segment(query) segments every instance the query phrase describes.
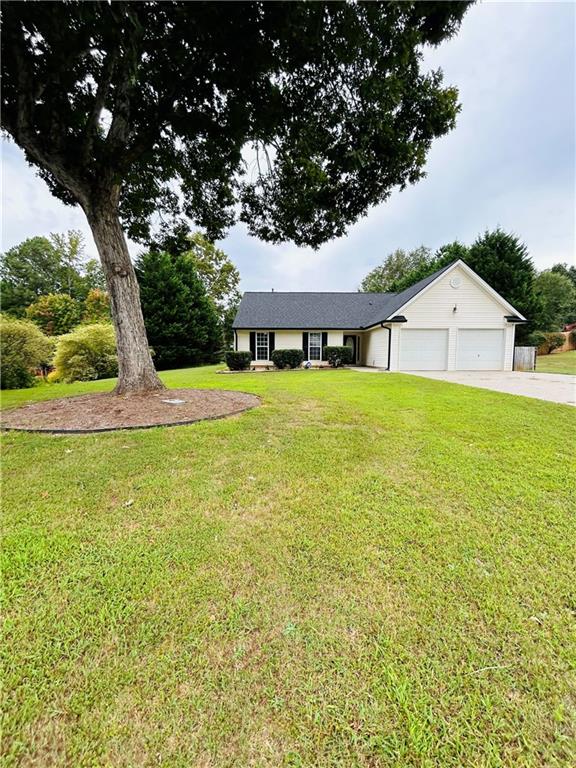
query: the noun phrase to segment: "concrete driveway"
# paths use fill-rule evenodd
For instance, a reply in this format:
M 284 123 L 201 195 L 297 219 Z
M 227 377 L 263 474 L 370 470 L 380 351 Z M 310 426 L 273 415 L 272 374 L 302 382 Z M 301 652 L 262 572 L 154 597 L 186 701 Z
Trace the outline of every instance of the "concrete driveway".
M 476 371 L 409 371 L 412 375 L 445 381 L 507 393 L 576 406 L 576 376 L 560 374 L 549 374 L 534 372 Z

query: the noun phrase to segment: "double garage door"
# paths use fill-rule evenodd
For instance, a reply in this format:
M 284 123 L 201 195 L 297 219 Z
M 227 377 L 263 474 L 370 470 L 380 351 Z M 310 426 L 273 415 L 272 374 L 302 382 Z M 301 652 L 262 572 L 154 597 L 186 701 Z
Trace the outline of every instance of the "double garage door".
M 400 333 L 400 347 L 399 370 L 446 370 L 448 366 L 448 329 L 402 329 Z M 483 329 L 457 329 L 456 370 L 502 370 L 504 361 L 504 334 L 503 330 Z

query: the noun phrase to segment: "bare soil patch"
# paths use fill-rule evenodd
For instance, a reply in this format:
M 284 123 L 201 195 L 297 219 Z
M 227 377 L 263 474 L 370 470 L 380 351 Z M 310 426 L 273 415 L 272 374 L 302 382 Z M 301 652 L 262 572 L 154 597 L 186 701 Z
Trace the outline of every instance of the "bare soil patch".
M 226 390 L 194 389 L 171 389 L 152 393 L 123 395 L 119 396 L 111 393 L 100 393 L 45 401 L 29 404 L 1 414 L 1 426 L 5 429 L 54 432 L 92 432 L 186 424 L 201 420 L 222 418 L 243 412 L 260 404 L 260 398 L 251 394 Z

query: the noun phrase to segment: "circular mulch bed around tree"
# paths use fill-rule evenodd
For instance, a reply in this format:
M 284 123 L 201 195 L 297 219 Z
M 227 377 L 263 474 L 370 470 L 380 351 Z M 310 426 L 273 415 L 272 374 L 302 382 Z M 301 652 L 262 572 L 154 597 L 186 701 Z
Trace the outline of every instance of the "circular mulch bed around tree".
M 37 402 L 3 412 L 1 416 L 1 425 L 4 429 L 28 431 L 62 433 L 78 433 L 179 425 L 209 419 L 216 419 L 238 414 L 261 404 L 257 396 L 242 392 L 213 389 L 171 389 L 144 394 L 116 395 L 112 393 L 99 393 Z

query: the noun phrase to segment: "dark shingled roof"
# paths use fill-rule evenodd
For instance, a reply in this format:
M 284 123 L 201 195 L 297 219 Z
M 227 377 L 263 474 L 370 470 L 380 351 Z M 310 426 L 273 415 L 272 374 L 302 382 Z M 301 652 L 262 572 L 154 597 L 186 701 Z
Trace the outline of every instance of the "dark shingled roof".
M 367 293 L 283 292 L 245 292 L 233 324 L 234 329 L 316 329 L 320 330 L 341 329 L 345 330 L 362 329 L 376 325 L 392 317 L 401 307 L 455 263 L 453 262 L 399 293 Z

